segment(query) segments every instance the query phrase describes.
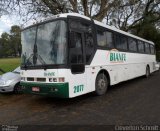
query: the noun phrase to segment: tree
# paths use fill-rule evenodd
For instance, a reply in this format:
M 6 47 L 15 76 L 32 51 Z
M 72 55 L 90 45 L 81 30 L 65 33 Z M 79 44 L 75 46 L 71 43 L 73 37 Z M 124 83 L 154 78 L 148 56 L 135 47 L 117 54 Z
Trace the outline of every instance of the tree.
M 2 38 L 0 38 L 0 58 L 1 58 L 3 54 L 2 51 L 2 47 L 3 49 L 2 44 Z
M 13 7 L 12 3 L 13 5 L 13 3 L 9 2 L 9 0 L 0 0 L 0 17 L 3 15 L 9 14 L 9 12 L 8 11 L 12 9 L 9 7 Z
M 1 0 L 3 1 L 3 5 L 9 6 L 8 10 L 13 10 L 13 11 L 17 10 L 20 16 L 23 16 L 25 22 L 26 21 L 30 19 L 33 19 L 46 16 L 56 15 L 62 13 L 74 12 L 79 13 L 102 22 L 105 17 L 108 25 L 113 25 L 123 30 L 128 31 L 132 28 L 138 23 L 143 20 L 151 14 L 154 14 L 155 18 L 150 22 L 157 22 L 160 18 L 160 1 L 158 0 L 106 0 Z
M 25 17 L 25 21 L 26 20 L 30 18 L 32 19 L 41 16 L 56 15 L 60 13 L 76 12 L 97 20 L 102 21 L 106 16 L 107 24 L 111 24 L 119 28 L 127 31 L 132 28 L 138 23 L 143 20 L 151 14 L 155 16 L 155 17 L 156 18 L 149 22 L 152 22 L 159 21 L 160 17 L 160 1 L 158 0 L 1 0 L 6 10 L 7 9 L 11 12 L 15 12 L 16 9 L 20 15 Z
M 27 21 L 25 20 L 36 18 L 40 16 L 56 15 L 60 13 L 76 12 L 97 20 L 102 21 L 103 19 L 106 15 L 107 11 L 111 9 L 112 5 L 117 1 L 113 0 L 5 0 L 7 1 L 3 0 L 1 0 L 6 2 L 2 2 L 9 7 L 10 7 L 9 10 L 17 10 L 18 12 L 21 16 L 25 16 L 24 20 Z
M 5 33 L 2 33 L 0 41 L 1 45 L 0 52 L 0 57 L 6 57 L 12 54 L 12 52 L 10 48 L 10 37 L 8 33 L 4 32 Z
M 11 56 L 9 57 L 13 56 L 16 57 L 21 55 L 21 40 L 20 27 L 16 25 L 15 25 L 11 27 L 10 34 L 6 33 L 7 32 L 2 33 L 0 40 L 0 57 L 7 57 Z
M 125 31 L 129 31 L 136 28 L 138 29 L 139 28 L 137 25 L 141 24 L 139 23 L 143 24 L 147 21 L 148 23 L 153 24 L 158 23 L 160 20 L 160 1 L 158 0 L 121 0 L 117 0 L 117 2 L 107 13 L 106 19 L 108 24 L 114 25 L 116 27 Z M 140 27 L 141 29 L 141 26 Z
M 15 25 L 11 27 L 10 34 L 10 38 L 11 44 L 10 44 L 12 49 L 14 53 L 15 58 L 16 56 L 20 56 L 21 54 L 21 30 L 19 26 Z

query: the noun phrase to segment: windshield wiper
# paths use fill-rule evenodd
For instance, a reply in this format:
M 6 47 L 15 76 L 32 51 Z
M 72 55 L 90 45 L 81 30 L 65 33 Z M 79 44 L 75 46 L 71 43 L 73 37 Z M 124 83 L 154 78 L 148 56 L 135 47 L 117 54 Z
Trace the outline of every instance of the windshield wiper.
M 22 57 L 22 66 L 24 66 L 25 70 L 27 69 L 26 60 L 27 62 L 26 57 L 26 52 L 23 54 L 22 55 L 21 59 Z
M 41 65 L 46 65 L 45 61 L 44 61 L 40 55 L 38 54 L 37 45 L 38 44 L 34 44 L 33 52 L 34 53 L 30 55 L 30 56 L 26 61 L 25 65 L 29 65 L 30 63 L 30 65 L 34 64 L 34 67 L 37 63 L 37 59 L 43 64 Z M 31 59 L 33 59 L 33 62 L 31 62 Z
M 42 65 L 46 65 L 46 64 L 42 57 L 38 54 L 31 54 L 30 56 L 26 61 L 25 65 L 32 64 L 32 62 L 30 61 L 33 57 L 33 63 L 35 66 L 37 62 L 37 58 L 41 63 Z
M 46 65 L 45 61 L 44 61 L 40 55 L 38 53 L 38 57 L 37 57 L 43 65 Z

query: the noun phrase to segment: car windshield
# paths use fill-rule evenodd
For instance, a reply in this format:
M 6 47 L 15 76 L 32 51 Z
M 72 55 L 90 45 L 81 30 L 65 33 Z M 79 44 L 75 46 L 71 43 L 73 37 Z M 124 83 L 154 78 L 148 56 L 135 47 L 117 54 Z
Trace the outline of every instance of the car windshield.
M 25 67 L 31 66 L 50 65 L 65 64 L 66 62 L 66 52 L 67 38 L 66 33 L 67 35 L 66 22 L 63 20 L 59 20 L 51 22 L 50 22 L 33 27 L 27 29 L 22 32 L 22 54 L 21 58 L 22 66 L 27 66 Z

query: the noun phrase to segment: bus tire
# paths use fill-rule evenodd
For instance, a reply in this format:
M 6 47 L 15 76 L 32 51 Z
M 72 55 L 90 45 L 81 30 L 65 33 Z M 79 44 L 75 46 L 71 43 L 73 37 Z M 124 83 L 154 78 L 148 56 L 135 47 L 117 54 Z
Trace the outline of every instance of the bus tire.
M 150 69 L 148 65 L 146 68 L 146 73 L 145 77 L 148 78 L 150 75 Z
M 108 80 L 105 74 L 103 73 L 101 73 L 97 75 L 95 86 L 96 90 L 95 88 L 95 94 L 99 96 L 104 95 L 106 93 L 108 86 Z

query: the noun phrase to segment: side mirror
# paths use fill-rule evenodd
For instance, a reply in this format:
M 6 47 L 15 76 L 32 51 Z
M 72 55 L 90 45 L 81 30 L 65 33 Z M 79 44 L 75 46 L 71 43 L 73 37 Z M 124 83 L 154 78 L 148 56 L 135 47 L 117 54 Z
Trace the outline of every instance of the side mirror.
M 85 65 L 83 64 L 74 64 L 72 65 L 71 66 L 71 71 L 73 74 L 77 74 L 84 73 L 85 69 Z

